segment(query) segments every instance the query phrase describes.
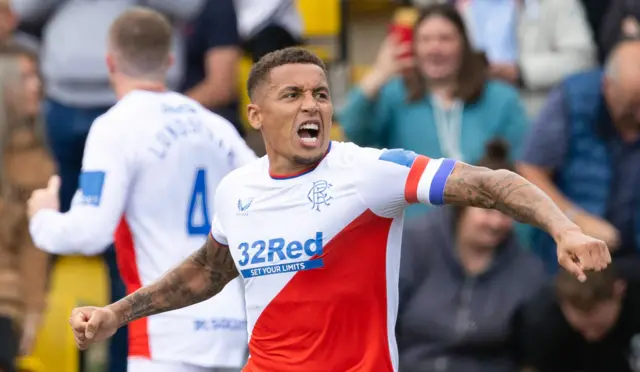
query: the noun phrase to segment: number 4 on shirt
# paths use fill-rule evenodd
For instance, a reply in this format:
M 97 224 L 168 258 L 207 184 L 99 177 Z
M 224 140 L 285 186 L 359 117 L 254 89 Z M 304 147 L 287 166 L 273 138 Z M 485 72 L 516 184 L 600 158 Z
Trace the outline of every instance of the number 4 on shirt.
M 211 224 L 207 207 L 207 195 L 206 174 L 206 170 L 202 168 L 198 168 L 196 174 L 191 194 L 187 216 L 187 231 L 189 236 L 207 236 L 211 229 Z

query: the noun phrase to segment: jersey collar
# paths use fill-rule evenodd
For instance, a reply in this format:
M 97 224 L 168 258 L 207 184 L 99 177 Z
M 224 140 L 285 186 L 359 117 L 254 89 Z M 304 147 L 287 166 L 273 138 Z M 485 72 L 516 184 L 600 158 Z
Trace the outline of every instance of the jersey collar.
M 275 174 L 269 171 L 269 175 L 272 179 L 277 180 L 283 180 L 296 178 L 304 175 L 310 173 L 317 168 L 320 163 L 324 160 L 330 151 L 332 146 L 332 141 L 330 141 L 328 148 L 322 159 L 321 159 L 315 164 L 307 168 L 295 173 L 287 174 Z

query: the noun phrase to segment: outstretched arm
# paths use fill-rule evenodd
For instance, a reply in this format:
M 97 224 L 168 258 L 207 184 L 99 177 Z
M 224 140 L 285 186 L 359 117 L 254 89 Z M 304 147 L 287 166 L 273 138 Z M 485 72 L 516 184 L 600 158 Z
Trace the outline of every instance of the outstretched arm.
M 74 198 L 70 210 L 64 214 L 59 211 L 59 192 L 61 180 L 56 176 L 52 177 L 47 188 L 34 191 L 28 203 L 30 220 L 29 229 L 33 241 L 36 246 L 47 253 L 61 255 L 80 254 L 89 256 L 102 253 L 113 240 L 113 234 L 121 220 L 126 207 L 127 194 L 133 179 L 133 169 L 135 165 L 134 145 L 129 138 L 123 138 L 122 134 L 124 130 L 122 124 L 114 122 L 110 116 L 101 116 L 92 124 L 87 140 L 82 162 L 82 171 L 79 177 L 79 189 Z
M 444 186 L 444 203 L 462 206 L 470 206 L 498 210 L 512 217 L 518 221 L 536 226 L 548 232 L 554 239 L 558 245 L 558 258 L 560 263 L 582 280 L 586 279 L 582 269 L 593 269 L 598 270 L 604 268 L 611 260 L 608 249 L 602 241 L 585 236 L 577 225 L 571 221 L 547 195 L 536 186 L 517 174 L 507 170 L 491 170 L 486 168 L 473 166 L 458 161 Z
M 376 158 L 365 162 L 368 172 L 359 193 L 374 213 L 386 217 L 395 217 L 401 214 L 407 205 L 419 203 L 437 206 L 447 204 L 485 208 L 498 210 L 520 221 L 542 228 L 551 234 L 557 243 L 558 262 L 582 281 L 586 280 L 585 270 L 599 270 L 605 268 L 611 261 L 609 250 L 604 242 L 585 235 L 554 203 L 545 193 L 522 177 L 513 172 L 505 170 L 491 170 L 487 168 L 472 166 L 456 160 L 444 158 L 433 159 L 402 149 L 381 150 L 365 149 L 361 153 L 369 159 Z
M 444 203 L 462 206 L 470 206 L 488 209 L 496 209 L 510 216 L 518 221 L 536 226 L 548 232 L 557 240 L 565 232 L 571 230 L 579 230 L 578 226 L 569 219 L 543 191 L 516 173 L 506 170 L 492 170 L 487 168 L 474 166 L 461 162 L 457 162 L 445 185 L 444 192 Z
M 166 274 L 156 282 L 133 293 L 119 301 L 107 307 L 116 314 L 118 321 L 118 326 L 123 326 L 132 321 L 152 315 L 185 307 L 207 300 L 218 293 L 232 280 L 239 276 L 228 247 L 217 242 L 209 236 L 205 244 L 181 264 Z

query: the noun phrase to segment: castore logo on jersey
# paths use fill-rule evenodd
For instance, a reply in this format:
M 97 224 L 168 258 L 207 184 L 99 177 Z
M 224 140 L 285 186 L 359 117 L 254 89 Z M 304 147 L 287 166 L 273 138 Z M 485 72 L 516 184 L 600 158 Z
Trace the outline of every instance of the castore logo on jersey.
M 242 199 L 238 199 L 237 205 L 239 213 L 240 212 L 246 212 L 252 204 L 253 200 L 254 199 L 250 198 L 243 203 Z
M 329 201 L 333 198 L 327 194 L 327 190 L 330 189 L 333 185 L 324 180 L 314 181 L 311 189 L 307 195 L 308 200 L 312 203 L 312 208 L 320 212 L 320 206 L 323 205 L 328 206 L 330 205 Z
M 240 243 L 238 247 L 241 251 L 241 257 L 238 263 L 239 267 L 244 267 L 248 265 L 253 265 L 268 264 L 286 260 L 298 259 L 304 256 L 308 257 L 319 256 L 323 253 L 323 232 L 316 232 L 315 237 L 307 240 L 304 242 L 293 240 L 288 242 L 282 237 L 266 240 L 257 240 L 252 243 L 244 242 Z M 314 269 L 323 267 L 323 260 L 317 257 L 316 259 L 255 267 L 245 269 L 241 269 L 242 276 L 246 278 L 281 273 Z

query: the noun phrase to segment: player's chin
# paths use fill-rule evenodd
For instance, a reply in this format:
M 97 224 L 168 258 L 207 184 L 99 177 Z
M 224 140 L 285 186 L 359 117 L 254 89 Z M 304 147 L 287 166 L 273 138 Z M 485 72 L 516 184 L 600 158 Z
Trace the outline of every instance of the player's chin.
M 295 154 L 294 159 L 295 157 L 297 163 L 304 164 L 308 165 L 316 163 L 322 160 L 327 150 L 328 146 L 328 142 L 324 142 L 321 138 L 318 138 L 314 141 L 304 138 L 298 138 L 294 145 L 295 149 L 294 154 Z

